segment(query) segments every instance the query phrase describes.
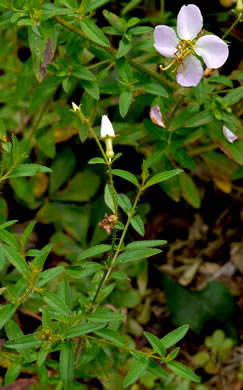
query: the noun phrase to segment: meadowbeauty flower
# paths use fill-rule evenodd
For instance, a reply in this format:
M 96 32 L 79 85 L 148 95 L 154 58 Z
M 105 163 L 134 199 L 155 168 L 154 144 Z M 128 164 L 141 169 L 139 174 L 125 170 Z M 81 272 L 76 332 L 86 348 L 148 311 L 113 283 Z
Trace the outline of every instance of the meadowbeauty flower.
M 177 17 L 177 34 L 172 28 L 165 25 L 156 26 L 154 33 L 154 47 L 159 53 L 166 57 L 173 58 L 173 61 L 165 68 L 160 69 L 167 70 L 174 64 L 177 71 L 176 79 L 179 84 L 186 87 L 195 86 L 200 82 L 203 76 L 203 68 L 201 62 L 197 57 L 198 56 L 202 58 L 208 68 L 216 69 L 222 66 L 227 59 L 229 53 L 227 44 L 221 39 L 214 35 L 207 35 L 201 36 L 201 32 L 203 24 L 203 18 L 200 10 L 195 4 L 190 4 L 181 8 Z

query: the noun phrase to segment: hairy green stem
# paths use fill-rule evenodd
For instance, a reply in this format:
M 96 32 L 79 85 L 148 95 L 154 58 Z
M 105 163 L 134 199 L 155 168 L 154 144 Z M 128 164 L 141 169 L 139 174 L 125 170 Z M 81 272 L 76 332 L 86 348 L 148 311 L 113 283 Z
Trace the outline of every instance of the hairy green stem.
M 98 287 L 92 302 L 92 305 L 91 310 L 94 311 L 96 307 L 96 303 L 98 300 L 100 292 L 106 283 L 115 264 L 121 248 L 129 226 L 132 218 L 135 212 L 139 198 L 140 198 L 142 192 L 142 188 L 140 188 L 138 193 L 134 202 L 131 212 L 129 213 L 127 221 L 122 234 L 114 255 L 110 263 L 109 268 L 105 271 L 103 276 Z

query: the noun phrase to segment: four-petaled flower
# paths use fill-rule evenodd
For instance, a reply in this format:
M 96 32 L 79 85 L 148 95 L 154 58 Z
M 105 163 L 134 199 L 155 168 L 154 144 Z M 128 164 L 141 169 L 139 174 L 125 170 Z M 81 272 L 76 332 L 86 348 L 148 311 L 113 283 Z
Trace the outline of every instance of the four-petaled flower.
M 162 70 L 168 69 L 171 65 L 176 64 L 177 74 L 176 79 L 179 84 L 186 87 L 195 86 L 200 82 L 203 76 L 203 68 L 200 61 L 195 55 L 202 57 L 207 67 L 216 69 L 222 66 L 228 58 L 228 47 L 226 43 L 218 37 L 214 35 L 199 36 L 203 25 L 203 19 L 199 8 L 195 4 L 190 4 L 181 8 L 177 17 L 177 31 L 178 37 L 172 28 L 164 25 L 160 25 L 155 28 L 154 35 L 155 42 L 154 46 L 157 51 L 164 56 L 174 58 L 170 65 Z

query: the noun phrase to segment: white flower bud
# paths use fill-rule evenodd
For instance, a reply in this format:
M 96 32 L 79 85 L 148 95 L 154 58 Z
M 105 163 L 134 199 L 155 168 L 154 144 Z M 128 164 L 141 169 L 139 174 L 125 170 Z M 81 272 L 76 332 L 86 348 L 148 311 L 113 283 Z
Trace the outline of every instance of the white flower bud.
M 106 138 L 107 136 L 111 137 L 115 137 L 115 133 L 112 124 L 107 115 L 103 115 L 102 117 L 101 124 L 101 132 L 100 134 L 101 138 Z
M 238 141 L 238 136 L 237 136 L 230 130 L 225 126 L 223 126 L 223 129 L 222 129 L 224 137 L 229 143 L 234 143 L 237 139 Z
M 79 106 L 77 106 L 73 101 L 72 103 L 72 108 L 74 113 L 77 111 L 79 111 Z

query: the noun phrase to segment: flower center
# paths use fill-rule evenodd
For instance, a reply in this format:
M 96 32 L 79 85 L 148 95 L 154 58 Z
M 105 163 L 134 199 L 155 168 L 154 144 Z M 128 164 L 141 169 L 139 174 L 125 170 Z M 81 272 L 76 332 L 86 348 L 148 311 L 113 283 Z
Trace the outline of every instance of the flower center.
M 173 72 L 177 70 L 182 64 L 183 68 L 183 75 L 185 71 L 185 66 L 183 62 L 184 58 L 190 54 L 194 52 L 193 46 L 194 48 L 194 42 L 189 40 L 180 40 L 178 44 L 175 48 L 176 48 L 176 52 L 174 54 L 174 60 L 166 67 L 162 67 L 162 65 L 160 65 L 160 69 L 164 71 L 169 69 L 171 66 L 175 64 L 175 68 L 171 71 Z

